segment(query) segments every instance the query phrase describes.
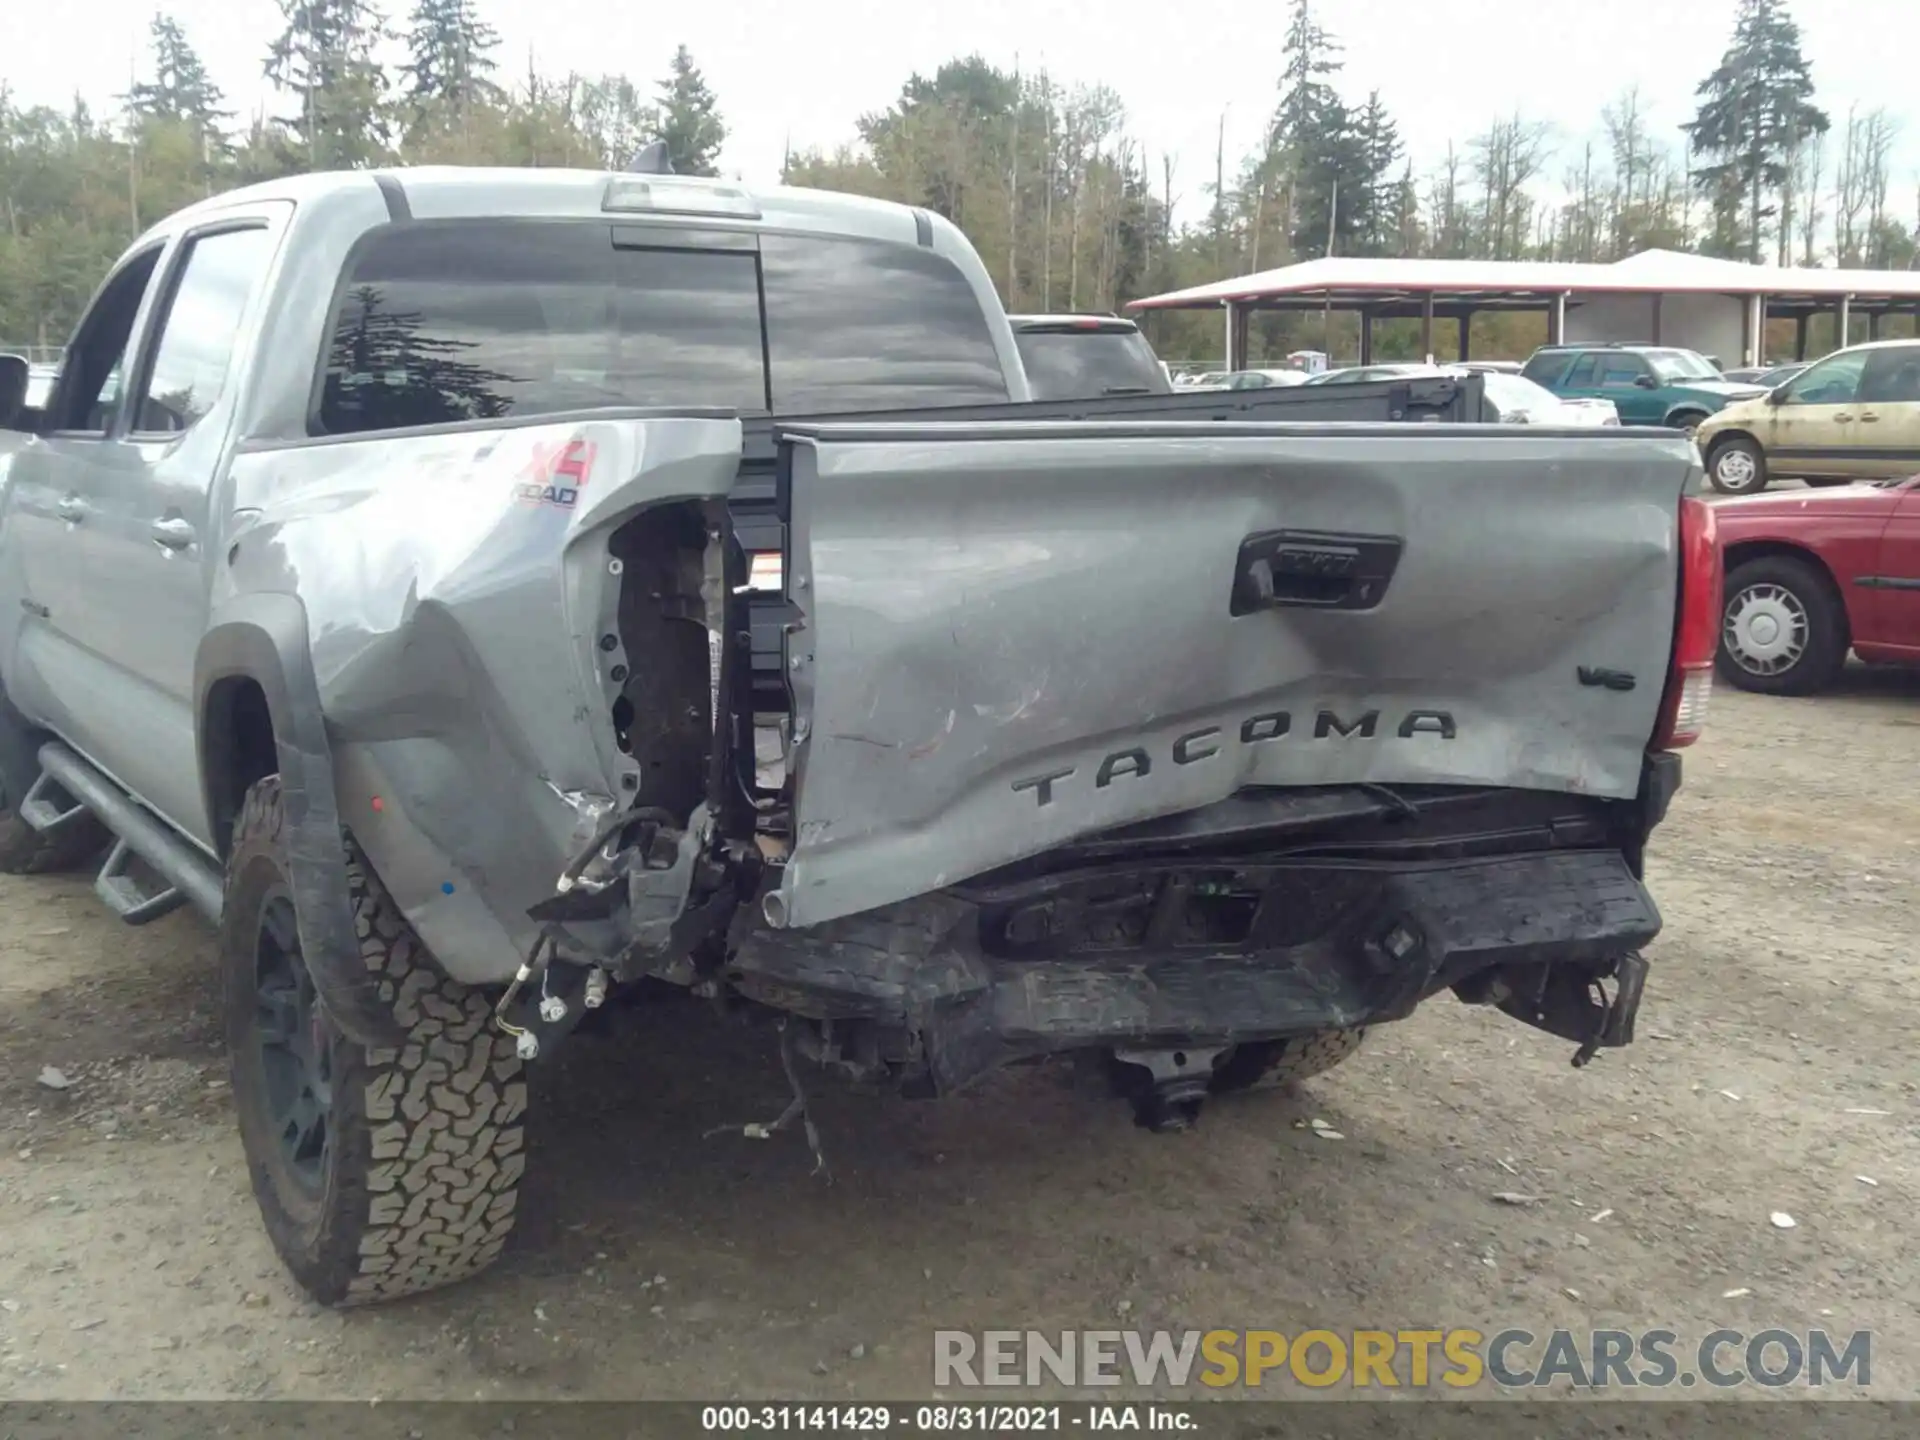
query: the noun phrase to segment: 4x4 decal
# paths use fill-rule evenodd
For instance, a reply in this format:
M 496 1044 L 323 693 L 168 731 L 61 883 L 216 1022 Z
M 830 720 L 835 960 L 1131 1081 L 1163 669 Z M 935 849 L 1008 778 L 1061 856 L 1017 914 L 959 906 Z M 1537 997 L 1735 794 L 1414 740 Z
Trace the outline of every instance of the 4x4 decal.
M 575 438 L 560 442 L 543 441 L 537 444 L 528 464 L 521 471 L 516 484 L 516 498 L 522 502 L 571 509 L 576 505 L 579 491 L 588 484 L 597 448 L 591 441 Z

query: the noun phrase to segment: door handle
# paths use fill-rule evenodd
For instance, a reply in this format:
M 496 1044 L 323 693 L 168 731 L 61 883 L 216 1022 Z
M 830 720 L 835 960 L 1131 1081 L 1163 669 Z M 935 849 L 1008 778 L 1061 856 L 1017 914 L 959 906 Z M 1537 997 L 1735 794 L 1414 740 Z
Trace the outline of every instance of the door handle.
M 72 494 L 62 497 L 56 504 L 55 510 L 58 517 L 69 523 L 78 523 L 85 518 L 90 508 L 84 500 Z
M 1240 548 L 1230 598 L 1230 613 L 1235 616 L 1283 608 L 1355 610 L 1374 610 L 1392 579 L 1402 548 L 1399 537 L 1288 530 L 1247 535 Z
M 1851 412 L 1837 412 L 1832 418 L 1837 422 L 1844 422 L 1851 421 L 1854 417 Z
M 1876 412 L 1861 412 L 1857 418 L 1863 423 L 1875 422 L 1880 418 Z
M 150 535 L 156 543 L 170 550 L 182 550 L 192 545 L 196 537 L 195 529 L 190 523 L 180 517 L 167 517 L 154 520 L 150 527 Z

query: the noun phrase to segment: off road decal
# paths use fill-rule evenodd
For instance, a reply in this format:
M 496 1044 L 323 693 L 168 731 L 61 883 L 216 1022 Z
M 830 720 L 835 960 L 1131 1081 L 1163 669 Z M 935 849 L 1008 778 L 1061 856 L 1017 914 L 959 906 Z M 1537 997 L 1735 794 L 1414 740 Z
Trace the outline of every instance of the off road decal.
M 570 509 L 576 506 L 579 492 L 587 485 L 597 449 L 592 442 L 575 438 L 556 442 L 540 442 L 516 481 L 516 498 L 519 502 Z

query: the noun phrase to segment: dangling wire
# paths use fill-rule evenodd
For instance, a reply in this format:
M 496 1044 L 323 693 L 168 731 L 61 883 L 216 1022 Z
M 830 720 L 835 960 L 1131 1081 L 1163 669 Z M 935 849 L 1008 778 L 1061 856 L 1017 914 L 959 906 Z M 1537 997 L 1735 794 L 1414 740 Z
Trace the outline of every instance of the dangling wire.
M 547 968 L 558 949 L 552 927 L 543 927 L 530 949 L 527 959 L 520 967 L 495 1008 L 493 1019 L 501 1030 L 518 1040 L 529 1032 L 514 1024 L 507 1017 L 508 1010 L 522 988 L 538 968 L 542 975 L 542 990 L 544 995 Z

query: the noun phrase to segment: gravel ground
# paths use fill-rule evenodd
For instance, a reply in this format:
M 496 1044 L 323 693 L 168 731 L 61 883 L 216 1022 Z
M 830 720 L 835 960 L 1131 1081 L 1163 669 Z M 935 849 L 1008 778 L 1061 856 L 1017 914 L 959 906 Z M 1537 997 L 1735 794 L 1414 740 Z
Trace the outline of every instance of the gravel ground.
M 1874 1392 L 1920 1398 L 1920 1259 L 1913 1244 L 1920 1177 L 1920 1069 L 1913 1060 L 1913 916 L 1920 911 L 1920 676 L 1855 669 L 1838 694 L 1799 703 L 1722 693 L 1650 867 L 1666 920 L 1635 1046 L 1574 1072 L 1568 1045 L 1446 999 L 1373 1036 L 1359 1058 L 1294 1093 L 1213 1105 L 1193 1134 L 1152 1137 L 1065 1068 L 1007 1073 L 980 1094 L 936 1105 L 826 1091 L 818 1104 L 833 1180 L 811 1179 L 804 1141 L 703 1138 L 715 1126 L 772 1116 L 786 1096 L 768 1040 L 680 1003 L 622 1016 L 613 1038 L 581 1040 L 535 1078 L 532 1156 L 518 1237 L 498 1269 L 455 1291 L 350 1316 L 316 1310 L 283 1277 L 255 1217 L 225 1091 L 209 932 L 187 913 L 138 930 L 113 923 L 82 879 L 0 880 L 0 1396 L 54 1400 L 105 1397 L 927 1397 L 933 1328 L 1506 1326 L 1874 1329 Z M 49 1064 L 73 1082 L 59 1093 L 36 1083 Z M 1345 1138 L 1320 1140 L 1303 1123 L 1317 1116 Z

